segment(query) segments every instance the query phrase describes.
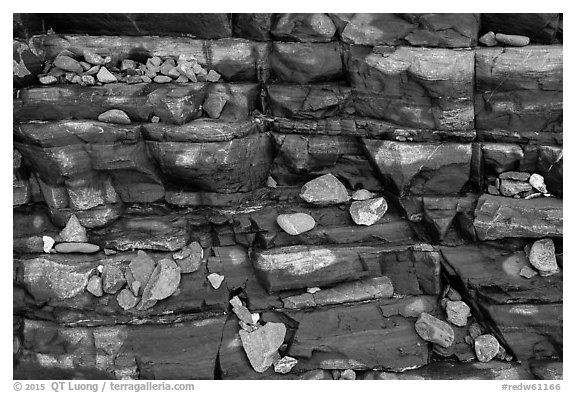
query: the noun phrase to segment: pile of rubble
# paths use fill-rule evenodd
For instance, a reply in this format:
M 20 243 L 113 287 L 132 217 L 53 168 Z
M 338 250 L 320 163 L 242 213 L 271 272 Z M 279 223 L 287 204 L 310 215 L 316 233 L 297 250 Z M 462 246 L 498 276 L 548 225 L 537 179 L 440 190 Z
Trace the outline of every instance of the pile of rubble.
M 536 173 L 531 174 L 527 172 L 522 172 L 511 171 L 501 173 L 498 178 L 493 179 L 493 184 L 489 184 L 488 187 L 487 192 L 493 195 L 500 195 L 508 197 L 530 199 L 544 196 L 548 197 L 553 195 L 548 192 L 543 176 Z

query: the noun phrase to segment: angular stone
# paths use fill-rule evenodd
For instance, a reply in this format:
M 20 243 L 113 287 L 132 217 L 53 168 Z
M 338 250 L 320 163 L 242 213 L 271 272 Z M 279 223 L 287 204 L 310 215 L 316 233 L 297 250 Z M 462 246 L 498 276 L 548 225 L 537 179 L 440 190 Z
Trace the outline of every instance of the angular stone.
M 490 47 L 498 45 L 498 41 L 496 40 L 495 33 L 491 31 L 483 35 L 478 39 L 479 43 L 481 43 L 486 46 Z
M 87 237 L 85 228 L 81 225 L 77 217 L 73 214 L 68 221 L 65 228 L 61 231 L 59 235 L 63 242 L 88 242 L 88 237 Z
M 286 309 L 297 309 L 310 307 L 314 307 L 317 305 L 314 299 L 313 294 L 309 293 L 305 293 L 301 295 L 291 296 L 282 299 L 283 305 Z
M 83 69 L 78 61 L 68 56 L 60 55 L 55 58 L 53 62 L 54 66 L 66 71 L 77 73 L 82 73 Z
M 52 237 L 48 236 L 42 236 L 43 247 L 43 251 L 46 253 L 50 253 L 55 243 L 55 241 Z
M 554 273 L 559 269 L 556 260 L 554 242 L 548 238 L 539 240 L 533 243 L 528 256 L 531 265 L 535 267 L 540 273 Z
M 423 312 L 415 323 L 415 328 L 420 337 L 425 340 L 446 348 L 450 347 L 453 343 L 454 339 L 454 332 L 451 326 L 446 323 L 427 313 Z
M 96 76 L 99 82 L 104 83 L 110 83 L 117 82 L 117 78 L 105 67 L 101 67 Z
M 168 76 L 162 75 L 158 75 L 153 78 L 153 81 L 160 84 L 169 83 L 172 81 L 172 78 Z
M 279 347 L 283 344 L 286 331 L 286 326 L 281 323 L 268 322 L 267 324 L 253 332 L 240 331 L 240 337 L 245 351 L 250 363 L 255 371 L 261 373 L 267 370 L 280 356 L 278 352 Z
M 322 205 L 337 204 L 347 202 L 350 198 L 345 186 L 333 175 L 329 173 L 310 181 L 303 186 L 300 192 L 300 197 L 307 202 L 318 205 Z
M 530 279 L 538 275 L 538 272 L 532 269 L 528 266 L 523 266 L 521 269 L 519 274 L 523 277 L 529 279 Z
M 84 242 L 80 243 L 61 243 L 57 244 L 54 248 L 58 253 L 82 253 L 89 254 L 94 253 L 100 250 L 100 248 L 98 245 Z
M 374 224 L 382 218 L 388 209 L 388 205 L 386 201 L 382 196 L 378 198 L 361 201 L 353 201 L 350 207 L 350 214 L 354 222 L 358 225 L 364 225 L 369 226 Z
M 214 289 L 219 289 L 225 277 L 217 273 L 212 273 L 208 275 L 207 278 L 211 285 Z
M 471 316 L 470 308 L 467 304 L 462 301 L 452 301 L 448 300 L 446 306 L 447 320 L 453 324 L 457 326 L 466 326 L 467 324 L 468 317 Z
M 511 180 L 501 180 L 499 191 L 503 196 L 510 197 L 523 192 L 531 191 L 532 187 L 529 183 Z
M 175 262 L 169 259 L 163 259 L 158 262 L 143 291 L 142 296 L 142 303 L 146 304 L 146 302 L 166 299 L 176 291 L 180 283 L 180 269 Z
M 506 35 L 508 34 L 497 33 L 495 36 L 496 40 L 500 43 L 506 45 L 520 47 L 528 45 L 530 41 L 529 37 L 517 35 Z
M 88 49 L 83 49 L 82 54 L 86 62 L 92 65 L 102 65 L 106 64 L 106 60 L 102 57 L 94 52 Z
M 199 269 L 203 259 L 203 253 L 204 251 L 202 247 L 199 243 L 195 241 L 186 246 L 180 251 L 172 255 L 180 269 L 182 274 L 193 273 Z
M 127 310 L 134 308 L 137 304 L 140 299 L 139 298 L 134 296 L 130 290 L 126 288 L 125 288 L 117 295 L 116 299 L 118 304 L 122 309 Z
M 474 348 L 476 353 L 477 359 L 481 362 L 488 362 L 494 358 L 498 353 L 500 346 L 497 339 L 493 336 L 489 334 L 485 334 L 478 337 L 474 340 Z
M 252 325 L 254 323 L 253 320 L 252 315 L 249 310 L 245 307 L 237 296 L 235 296 L 228 302 L 233 306 L 232 310 L 239 320 L 243 322 L 248 325 Z
M 479 198 L 475 213 L 474 226 L 479 239 L 483 241 L 511 237 L 533 237 L 540 238 L 546 236 L 562 236 L 563 230 L 563 217 L 562 200 L 554 198 L 536 198 L 528 200 L 495 196 L 484 194 Z
M 320 306 L 352 302 L 358 302 L 367 300 L 371 300 L 383 298 L 391 298 L 394 293 L 393 284 L 389 277 L 384 276 L 380 277 L 374 277 L 346 283 L 340 284 L 334 287 L 322 290 L 312 295 L 315 303 Z
M 104 292 L 110 294 L 114 294 L 119 291 L 126 282 L 123 271 L 117 266 L 109 264 L 105 264 L 102 273 L 102 286 Z
M 298 360 L 289 356 L 285 356 L 273 363 L 274 367 L 274 370 L 276 373 L 285 374 L 289 373 L 296 365 L 298 362 Z
M 100 276 L 91 276 L 88 282 L 86 289 L 89 292 L 93 295 L 97 297 L 101 297 L 103 294 L 102 284 L 102 280 Z
M 108 123 L 121 124 L 128 125 L 132 123 L 128 115 L 124 111 L 117 109 L 112 109 L 98 115 L 98 121 Z
M 472 155 L 472 149 L 470 144 L 445 143 L 441 144 L 423 143 L 408 143 L 367 139 L 362 139 L 370 158 L 379 174 L 398 190 L 400 196 L 411 194 L 452 194 L 459 193 L 470 177 L 470 166 Z
M 127 277 L 128 285 L 135 295 L 142 294 L 142 293 L 154 271 L 156 266 L 156 262 L 142 250 L 138 250 L 137 254 L 131 261 L 128 267 L 131 275 Z
M 210 82 L 214 83 L 219 81 L 221 76 L 219 73 L 213 70 L 210 70 L 207 75 L 206 78 L 207 81 Z
M 359 201 L 363 201 L 374 198 L 375 194 L 367 190 L 363 189 L 354 192 L 351 196 L 352 200 Z
M 311 230 L 315 227 L 316 223 L 313 217 L 307 214 L 303 213 L 297 213 L 293 214 L 282 214 L 277 217 L 277 222 L 280 227 L 287 233 L 291 235 L 297 235 Z
M 530 176 L 529 181 L 530 185 L 540 192 L 545 194 L 548 193 L 544 179 L 542 175 L 535 173 Z

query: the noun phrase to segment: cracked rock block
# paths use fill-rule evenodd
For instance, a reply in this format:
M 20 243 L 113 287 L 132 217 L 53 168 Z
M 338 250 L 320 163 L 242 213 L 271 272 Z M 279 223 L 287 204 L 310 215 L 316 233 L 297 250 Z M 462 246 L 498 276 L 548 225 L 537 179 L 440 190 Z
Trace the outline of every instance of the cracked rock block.
M 446 13 L 438 14 L 403 14 L 375 13 L 365 14 L 358 13 L 354 14 L 330 14 L 338 29 L 338 34 L 341 40 L 350 44 L 375 46 L 380 45 L 407 45 L 431 47 L 442 47 L 455 48 L 476 46 L 480 23 L 480 15 L 467 13 L 453 14 Z
M 258 102 L 260 98 L 260 86 L 256 84 L 232 84 L 214 83 L 209 85 L 207 94 L 203 106 L 204 111 L 206 111 L 210 118 L 219 119 L 224 121 L 233 122 L 245 120 L 258 106 Z
M 353 91 L 353 98 L 357 115 L 390 121 L 400 126 L 451 131 L 471 130 L 474 126 L 474 108 L 473 104 L 474 84 L 474 53 L 470 51 L 457 51 L 445 49 L 398 47 L 379 47 L 373 48 L 357 46 L 351 46 L 345 54 L 347 71 Z
M 476 57 L 476 94 L 475 101 L 476 127 L 481 130 L 500 130 L 506 134 L 535 135 L 536 140 L 541 139 L 537 133 L 545 134 L 541 137 L 546 138 L 546 133 L 561 133 L 563 129 L 563 53 L 562 46 L 530 46 L 523 48 L 479 48 L 475 51 Z
M 231 36 L 232 30 L 229 16 L 224 13 L 194 13 L 190 14 L 172 13 L 149 14 L 145 13 L 126 13 L 74 14 L 61 13 L 44 15 L 47 23 L 57 34 L 79 34 L 140 36 L 144 35 L 177 36 L 181 35 L 192 36 L 199 38 L 223 38 Z
M 267 79 L 269 68 L 268 62 L 269 44 L 262 42 L 257 42 L 233 38 L 226 38 L 214 40 L 201 40 L 188 37 L 122 36 L 53 35 L 34 37 L 34 44 L 50 59 L 56 57 L 63 49 L 77 47 L 89 49 L 102 56 L 111 56 L 113 62 L 128 58 L 143 60 L 156 56 L 163 58 L 171 57 L 177 59 L 180 55 L 193 56 L 203 68 L 208 68 L 219 73 L 225 81 L 235 81 L 254 82 Z
M 208 83 L 194 83 L 190 84 L 175 86 L 163 86 L 156 89 L 147 95 L 147 102 L 152 108 L 152 114 L 160 118 L 161 121 L 172 124 L 183 124 L 202 116 L 202 107 L 209 85 Z M 148 119 L 142 120 L 147 121 Z
M 399 196 L 410 195 L 435 194 L 454 194 L 459 193 L 470 178 L 470 165 L 472 154 L 472 144 L 442 143 L 444 144 L 398 142 L 367 139 L 362 140 L 367 151 L 368 157 L 380 176 L 390 185 Z
M 226 318 L 222 316 L 182 322 L 170 325 L 157 324 L 102 326 L 98 327 L 66 327 L 43 321 L 24 320 L 23 335 L 23 357 L 21 362 L 33 366 L 47 378 L 64 369 L 72 368 L 91 373 L 108 373 L 108 379 L 115 379 L 114 374 L 123 372 L 127 362 L 120 360 L 130 358 L 136 360 L 135 377 L 142 379 L 213 379 L 217 355 Z
M 34 46 L 19 40 L 13 40 L 13 86 L 17 88 L 22 88 L 37 83 L 37 75 L 42 72 L 44 59 L 42 55 L 38 52 Z
M 563 233 L 563 205 L 562 200 L 555 198 L 536 198 L 528 200 L 503 197 L 483 194 L 479 199 L 476 207 L 474 225 L 479 240 L 490 240 L 514 237 L 528 237 L 532 238 L 551 237 L 561 237 Z
M 476 299 L 495 304 L 530 303 L 551 303 L 562 302 L 563 296 L 563 280 L 562 273 L 546 277 L 536 276 L 528 280 L 521 276 L 520 272 L 524 266 L 530 266 L 530 262 L 523 251 L 508 251 L 482 244 L 480 245 L 467 245 L 455 247 L 441 247 L 442 254 L 447 265 L 445 271 L 450 275 L 452 279 L 462 283 L 470 298 Z
M 560 199 L 563 195 L 563 148 L 554 146 L 538 146 L 538 153 L 537 170 L 543 177 L 548 191 L 555 195 L 559 195 Z
M 350 88 L 334 84 L 297 85 L 277 84 L 272 84 L 267 86 L 267 92 L 269 97 L 272 114 L 276 116 L 299 119 L 320 119 L 334 116 L 345 115 L 354 113 L 354 107 Z
M 300 43 L 274 42 L 272 45 L 272 51 L 270 57 L 270 65 L 272 73 L 279 82 L 303 84 L 317 82 L 335 81 L 343 79 L 343 67 L 341 55 L 342 48 L 338 42 L 326 43 Z
M 496 332 L 519 360 L 550 357 L 562 357 L 563 351 L 563 303 L 553 304 L 532 304 L 498 305 L 481 304 L 482 310 L 492 322 L 496 328 Z
M 285 13 L 275 15 L 273 24 L 270 32 L 275 39 L 283 41 L 316 42 L 328 42 L 332 40 L 336 32 L 336 27 L 333 21 L 327 14 L 319 13 Z
M 542 43 L 548 44 L 552 43 L 561 26 L 560 18 L 558 17 L 562 14 L 554 13 L 482 13 L 482 33 L 492 31 L 507 34 L 528 36 L 531 42 Z
M 356 370 L 371 369 L 389 370 L 398 372 L 423 366 L 428 363 L 429 350 L 427 344 L 417 334 L 414 328 L 415 319 L 402 316 L 399 311 L 403 304 L 411 302 L 412 298 L 388 299 L 368 304 L 339 306 L 312 311 L 299 311 L 288 314 L 299 323 L 292 344 L 288 351 L 288 355 L 299 359 L 294 371 L 305 371 L 317 368 L 330 369 L 352 369 Z
M 147 142 L 151 154 L 155 159 L 164 175 L 168 177 L 177 184 L 195 187 L 199 190 L 224 193 L 247 192 L 263 186 L 266 181 L 272 160 L 272 141 L 269 134 L 255 134 L 238 139 L 222 142 L 191 143 L 187 142 L 159 142 L 151 141 Z
M 272 26 L 274 13 L 234 13 L 232 16 L 233 33 L 235 37 L 240 37 L 257 41 L 267 41 L 271 40 L 271 36 L 270 31 Z

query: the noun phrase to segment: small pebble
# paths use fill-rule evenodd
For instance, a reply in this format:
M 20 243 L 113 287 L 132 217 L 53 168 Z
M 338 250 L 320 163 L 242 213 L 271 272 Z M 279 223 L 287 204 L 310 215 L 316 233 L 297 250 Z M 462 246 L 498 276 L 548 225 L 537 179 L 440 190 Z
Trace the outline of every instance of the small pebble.
M 153 123 L 158 123 L 160 122 L 160 118 L 157 116 L 152 116 L 151 121 Z
M 98 121 L 109 123 L 129 125 L 131 121 L 128 115 L 124 111 L 117 109 L 111 109 L 102 113 L 98 117 Z
M 215 71 L 214 70 L 210 70 L 207 75 L 206 78 L 208 82 L 216 82 L 220 79 L 221 75 Z
M 125 310 L 127 310 L 135 307 L 140 299 L 134 295 L 129 289 L 125 288 L 117 295 L 116 299 L 118 303 L 119 306 Z
M 540 193 L 544 194 L 548 193 L 544 179 L 542 175 L 535 173 L 530 176 L 529 181 L 530 185 L 540 192 Z
M 219 289 L 225 277 L 217 273 L 212 273 L 207 276 L 207 278 L 214 289 Z
M 103 294 L 102 284 L 102 280 L 101 277 L 97 276 L 91 276 L 88 282 L 87 287 L 87 291 L 93 295 L 97 297 L 101 297 Z
M 117 82 L 117 78 L 104 67 L 101 67 L 96 76 L 99 82 L 104 83 L 110 83 Z
M 480 37 L 478 41 L 484 45 L 487 46 L 491 47 L 492 46 L 496 46 L 498 43 L 496 39 L 495 34 L 495 33 L 491 31 L 487 33 Z
M 52 237 L 48 236 L 44 236 L 42 237 L 43 243 L 43 251 L 46 253 L 50 253 L 55 243 L 55 241 Z
M 163 75 L 159 75 L 155 77 L 154 77 L 153 81 L 160 84 L 167 83 L 171 82 L 172 80 L 173 79 L 168 76 Z
M 362 201 L 370 199 L 371 199 L 376 195 L 371 192 L 365 189 L 361 189 L 356 191 L 352 194 L 352 200 L 358 201 Z
M 475 351 L 477 357 L 480 362 L 488 362 L 494 358 L 498 354 L 500 346 L 497 339 L 493 336 L 489 334 L 485 334 L 480 336 L 475 339 L 474 346 Z
M 55 250 L 59 253 L 88 253 L 86 254 L 93 253 L 99 251 L 100 247 L 97 245 L 89 243 L 61 243 L 54 246 Z
M 530 279 L 538 275 L 538 272 L 537 272 L 528 266 L 523 266 L 520 271 L 519 275 L 525 278 Z
M 267 180 L 267 187 L 270 188 L 277 188 L 277 183 L 270 175 Z
M 555 255 L 555 247 L 553 241 L 548 238 L 535 241 L 530 249 L 528 257 L 531 265 L 537 269 L 541 275 L 544 274 L 553 274 L 558 271 L 558 267 Z
M 307 288 L 307 293 L 313 294 L 318 292 L 321 291 L 321 288 L 317 287 L 310 287 L 312 288 Z
M 39 82 L 44 85 L 50 85 L 55 84 L 59 81 L 58 80 L 56 77 L 52 76 L 44 76 L 39 78 Z
M 292 357 L 286 356 L 278 360 L 273 363 L 274 367 L 274 370 L 276 373 L 285 374 L 289 373 L 294 367 L 298 363 L 297 359 L 296 359 Z

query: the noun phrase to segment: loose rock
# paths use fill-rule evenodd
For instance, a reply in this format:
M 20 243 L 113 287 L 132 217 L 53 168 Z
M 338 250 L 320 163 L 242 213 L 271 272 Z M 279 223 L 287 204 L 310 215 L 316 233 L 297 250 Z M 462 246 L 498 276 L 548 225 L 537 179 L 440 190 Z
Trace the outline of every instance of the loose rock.
M 538 272 L 532 269 L 528 266 L 523 266 L 520 271 L 519 275 L 525 278 L 530 279 L 538 275 Z
M 143 290 L 146 286 L 156 267 L 156 263 L 146 252 L 139 250 L 136 255 L 131 261 L 128 267 L 130 274 L 126 274 L 128 285 L 135 295 L 142 294 Z
M 157 75 L 159 76 L 155 76 L 153 80 L 156 83 L 160 83 L 160 84 L 164 83 L 168 83 L 172 81 L 172 78 L 168 77 L 170 76 L 161 75 Z
M 531 191 L 533 187 L 529 183 L 504 179 L 506 180 L 501 180 L 500 189 L 500 193 L 504 196 L 510 197 L 522 192 Z
M 355 371 L 351 370 L 352 369 L 349 369 L 342 371 L 340 375 L 340 380 L 354 380 L 356 379 L 356 375 Z
M 94 52 L 87 49 L 83 49 L 83 56 L 86 62 L 92 65 L 102 65 L 106 64 L 106 60 L 102 57 Z
M 65 71 L 76 73 L 81 73 L 84 71 L 82 67 L 78 61 L 68 56 L 62 55 L 58 55 L 54 60 L 53 65 Z
M 358 225 L 364 225 L 369 226 L 374 224 L 380 220 L 384 215 L 388 208 L 387 201 L 382 197 L 361 201 L 353 201 L 350 207 L 350 214 L 354 222 Z
M 416 331 L 422 339 L 439 345 L 445 348 L 447 348 L 451 346 L 454 340 L 454 331 L 450 325 L 423 311 L 415 324 Z
M 285 324 L 270 322 L 262 327 L 252 332 L 248 332 L 244 330 L 239 331 L 242 344 L 251 365 L 255 371 L 261 373 L 267 370 L 280 356 L 278 350 L 283 343 L 286 332 Z
M 361 189 L 356 191 L 352 194 L 352 200 L 358 201 L 362 201 L 371 199 L 376 195 L 371 192 L 365 189 Z
M 207 278 L 214 289 L 219 289 L 225 277 L 217 273 L 212 273 L 207 276 Z
M 59 81 L 58 80 L 56 77 L 48 75 L 48 76 L 39 77 L 39 82 L 44 85 L 50 85 L 55 84 Z
M 86 233 L 86 229 L 82 226 L 76 215 L 72 214 L 69 219 L 65 227 L 59 234 L 59 235 L 64 242 L 88 242 L 88 238 Z
M 156 300 L 162 300 L 172 295 L 177 289 L 180 282 L 180 269 L 175 262 L 169 259 L 162 259 L 157 264 L 147 284 L 144 289 L 142 297 L 143 299 Z
M 106 67 L 101 67 L 96 76 L 99 82 L 104 83 L 110 83 L 117 82 L 117 78 L 111 73 L 110 73 Z
M 101 297 L 103 294 L 102 284 L 102 280 L 100 276 L 91 276 L 89 280 L 86 288 L 88 292 L 97 297 Z
M 324 205 L 337 204 L 347 202 L 350 198 L 344 185 L 333 175 L 329 173 L 308 182 L 303 186 L 300 192 L 300 197 L 307 202 L 318 205 Z
M 44 236 L 42 237 L 43 245 L 43 251 L 46 253 L 50 253 L 55 243 L 55 241 L 52 237 L 48 236 Z
M 548 193 L 544 179 L 542 175 L 535 173 L 530 176 L 529 181 L 530 185 L 540 192 L 544 194 Z
M 487 192 L 492 195 L 500 195 L 499 189 L 496 186 L 492 185 L 488 185 Z
M 90 86 L 92 86 L 96 84 L 96 81 L 94 77 L 90 75 L 83 75 L 82 77 L 81 75 L 81 79 L 80 83 L 83 85 Z
M 267 184 L 266 184 L 268 188 L 277 188 L 277 183 L 270 175 L 267 180 Z
M 491 31 L 487 33 L 480 37 L 478 41 L 484 45 L 487 46 L 491 47 L 492 46 L 496 46 L 498 43 L 494 32 Z
M 99 246 L 94 244 L 88 243 L 60 243 L 53 248 L 59 253 L 83 253 L 88 254 L 97 252 L 100 248 Z
M 130 290 L 126 288 L 125 288 L 117 295 L 116 299 L 117 301 L 119 306 L 126 310 L 133 308 L 138 304 L 139 298 L 134 296 Z
M 126 282 L 124 274 L 120 268 L 114 265 L 109 264 L 104 266 L 102 273 L 102 285 L 104 292 L 110 294 L 114 294 L 119 291 Z
M 527 182 L 530 177 L 530 173 L 525 172 L 509 171 L 508 172 L 504 172 L 499 175 L 500 180 L 512 180 L 525 182 L 526 180 Z
M 305 213 L 297 213 L 293 214 L 282 214 L 277 217 L 277 222 L 280 227 L 287 233 L 291 235 L 298 235 L 307 232 L 311 230 L 315 227 L 316 223 L 313 217 Z
M 248 309 L 243 305 L 240 299 L 236 296 L 235 296 L 228 302 L 233 306 L 232 310 L 241 321 L 248 325 L 253 324 L 253 320 L 252 315 Z
M 474 348 L 478 359 L 481 362 L 488 362 L 494 358 L 498 353 L 500 347 L 497 339 L 493 336 L 489 334 L 478 336 L 475 340 Z
M 307 288 L 307 293 L 313 294 L 317 292 L 321 291 L 321 288 L 317 287 L 310 287 L 312 288 Z
M 282 374 L 286 374 L 290 372 L 298 362 L 298 360 L 292 357 L 288 356 L 284 356 L 284 357 L 280 359 L 273 363 L 274 367 L 274 372 Z
M 215 71 L 214 70 L 210 70 L 207 75 L 206 78 L 208 82 L 216 82 L 220 79 L 221 75 Z
M 546 238 L 534 242 L 530 250 L 528 257 L 531 264 L 533 266 L 541 273 L 554 273 L 558 271 L 558 267 L 555 255 L 555 247 L 553 242 L 550 238 Z
M 202 262 L 203 254 L 203 249 L 198 242 L 193 242 L 178 252 L 173 254 L 173 256 L 181 270 L 182 274 L 192 273 L 196 271 L 200 268 Z
M 482 335 L 483 331 L 481 325 L 475 322 L 476 323 L 472 323 L 468 329 L 469 334 L 472 339 L 476 339 L 478 336 Z
M 461 301 L 448 301 L 446 305 L 447 320 L 457 326 L 466 326 L 468 318 L 471 315 L 469 306 L 465 302 Z
M 518 35 L 510 35 L 499 33 L 498 32 L 495 36 L 496 40 L 501 43 L 505 45 L 522 47 L 527 45 L 531 42 L 530 41 L 529 37 Z
M 124 111 L 116 109 L 111 109 L 107 111 L 102 113 L 98 116 L 98 120 L 102 122 L 118 124 L 123 124 L 128 125 L 132 123 L 128 115 Z

